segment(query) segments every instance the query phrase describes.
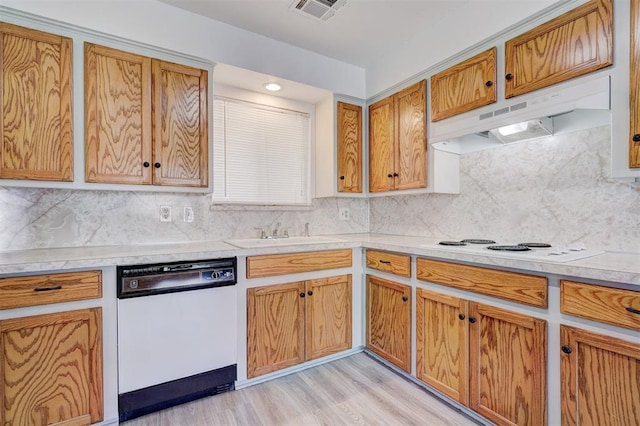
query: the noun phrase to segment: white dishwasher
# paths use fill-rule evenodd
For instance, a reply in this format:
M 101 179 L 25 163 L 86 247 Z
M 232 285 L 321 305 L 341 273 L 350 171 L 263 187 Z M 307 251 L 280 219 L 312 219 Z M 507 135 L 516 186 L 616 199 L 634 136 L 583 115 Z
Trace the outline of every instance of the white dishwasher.
M 179 404 L 234 389 L 237 377 L 236 330 L 236 257 L 190 262 L 174 262 L 162 264 L 118 266 L 118 407 L 120 422 Z

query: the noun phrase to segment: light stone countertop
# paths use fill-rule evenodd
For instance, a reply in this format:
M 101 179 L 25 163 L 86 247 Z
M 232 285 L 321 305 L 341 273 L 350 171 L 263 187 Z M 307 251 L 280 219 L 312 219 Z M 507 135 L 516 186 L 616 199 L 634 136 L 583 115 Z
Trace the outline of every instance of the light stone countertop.
M 113 266 L 118 265 L 155 263 L 225 257 L 255 255 L 344 248 L 362 247 L 399 252 L 446 260 L 452 260 L 482 265 L 516 269 L 536 273 L 557 275 L 640 286 L 640 253 L 624 253 L 608 252 L 604 254 L 572 262 L 561 263 L 527 260 L 510 259 L 497 256 L 454 252 L 422 247 L 426 244 L 434 244 L 438 243 L 425 237 L 417 237 L 366 233 L 364 234 L 345 234 L 328 236 L 341 241 L 322 243 L 272 246 L 248 249 L 242 249 L 221 241 L 208 241 L 122 246 L 98 246 L 8 251 L 0 252 L 0 274 L 11 274 Z

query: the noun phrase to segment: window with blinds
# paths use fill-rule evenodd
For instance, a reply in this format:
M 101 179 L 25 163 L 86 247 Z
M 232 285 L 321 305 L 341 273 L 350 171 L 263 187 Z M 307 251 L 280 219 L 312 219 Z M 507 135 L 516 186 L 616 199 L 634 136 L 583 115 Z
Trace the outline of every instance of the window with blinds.
M 237 100 L 217 97 L 214 101 L 214 162 L 213 198 L 214 202 L 274 205 L 309 204 L 310 200 L 309 188 L 310 162 L 310 114 Z

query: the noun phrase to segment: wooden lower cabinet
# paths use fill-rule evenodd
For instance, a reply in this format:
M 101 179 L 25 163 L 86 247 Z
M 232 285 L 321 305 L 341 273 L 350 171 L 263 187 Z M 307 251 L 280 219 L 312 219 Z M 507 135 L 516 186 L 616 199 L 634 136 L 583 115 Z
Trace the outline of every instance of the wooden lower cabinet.
M 547 333 L 546 321 L 482 304 L 471 302 L 469 306 L 470 338 L 470 408 L 498 425 L 547 425 L 546 375 Z
M 12 319 L 0 321 L 0 329 L 2 350 L 0 363 L 2 378 L 0 393 L 3 403 L 0 412 L 0 423 L 4 425 L 46 425 L 63 423 L 67 425 L 82 425 L 103 421 L 102 344 L 102 323 L 101 308 L 88 309 Z
M 532 317 L 423 289 L 417 289 L 416 323 L 417 355 L 416 374 L 418 378 L 448 396 L 466 405 L 484 417 L 499 425 L 543 425 L 547 424 L 546 405 L 546 322 Z
M 411 372 L 411 287 L 403 284 L 373 276 L 367 274 L 367 322 L 366 345 L 368 349 L 407 372 Z
M 416 374 L 417 378 L 453 399 L 468 406 L 469 396 L 468 391 L 469 387 L 468 366 L 469 362 L 468 323 L 466 319 L 468 311 L 468 302 L 462 299 L 423 289 L 419 287 L 416 292 Z
M 576 328 L 561 325 L 561 381 L 562 425 L 602 425 L 615 426 L 640 425 L 640 344 L 618 339 Z
M 352 345 L 352 284 L 350 274 L 335 277 L 306 281 L 306 332 L 305 359 L 309 360 L 318 358 L 349 349 Z
M 352 291 L 351 274 L 333 277 L 247 289 L 247 377 L 251 378 L 296 365 L 303 362 L 349 349 L 352 345 Z

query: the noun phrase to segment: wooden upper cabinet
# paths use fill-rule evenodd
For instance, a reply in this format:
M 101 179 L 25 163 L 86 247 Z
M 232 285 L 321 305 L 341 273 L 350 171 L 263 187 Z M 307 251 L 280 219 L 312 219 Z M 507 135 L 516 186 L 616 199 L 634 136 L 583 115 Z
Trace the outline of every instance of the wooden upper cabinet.
M 102 323 L 101 308 L 88 309 L 12 319 L 0 321 L 0 334 L 1 344 L 0 362 L 2 378 L 0 385 L 3 403 L 0 409 L 0 422 L 4 425 L 48 425 L 53 424 L 86 425 L 103 421 Z
M 73 181 L 72 75 L 72 39 L 4 23 L 0 23 L 0 63 L 2 78 L 0 82 L 0 93 L 2 98 L 0 106 L 0 178 L 58 181 Z
M 101 46 L 85 43 L 85 177 L 87 182 L 95 182 L 129 184 L 152 184 L 151 166 L 152 162 L 151 138 L 151 59 L 146 57 Z
M 393 97 L 388 97 L 369 106 L 369 192 L 376 192 L 389 191 L 394 189 L 394 136 L 395 132 L 394 127 L 394 110 Z
M 154 59 L 152 63 L 153 83 L 153 134 L 155 183 L 161 185 L 207 187 L 208 179 L 208 123 L 207 116 L 208 75 L 207 71 Z
M 85 178 L 87 182 L 122 184 L 147 184 L 189 187 L 206 187 L 208 183 L 208 122 L 207 117 L 208 71 L 162 61 L 131 53 L 85 42 Z
M 394 95 L 394 104 L 396 115 L 396 133 L 397 143 L 395 159 L 395 173 L 396 177 L 395 188 L 400 190 L 422 188 L 426 187 L 426 153 L 427 149 L 426 128 L 426 79 Z
M 496 76 L 496 63 L 497 48 L 494 47 L 460 63 L 431 77 L 431 120 L 434 122 L 496 102 L 497 93 Z
M 426 128 L 426 80 L 423 80 L 389 97 L 375 103 L 369 107 L 369 192 L 375 192 L 422 188 L 426 187 L 426 155 L 427 151 Z
M 338 192 L 353 193 L 361 193 L 362 191 L 362 125 L 362 107 L 358 105 L 354 105 L 342 102 L 337 102 L 337 154 Z
M 403 284 L 373 276 L 367 275 L 367 320 L 366 343 L 367 348 L 407 372 L 411 372 L 411 287 Z
M 630 111 L 630 129 L 629 152 L 629 167 L 634 168 L 640 167 L 640 0 L 631 0 L 631 30 L 630 73 L 630 91 L 629 95 Z
M 505 43 L 505 97 L 509 98 L 552 85 L 609 66 L 613 64 L 613 7 L 612 0 L 592 0 Z
M 546 321 L 479 303 L 470 303 L 469 315 L 470 357 L 470 408 L 491 421 L 499 425 L 547 425 L 546 375 L 547 371 L 546 355 L 547 351 L 546 337 L 547 333 Z
M 617 426 L 640 425 L 640 344 L 634 343 L 579 329 L 560 325 L 561 343 L 561 409 L 563 426 L 584 425 L 598 425 Z

